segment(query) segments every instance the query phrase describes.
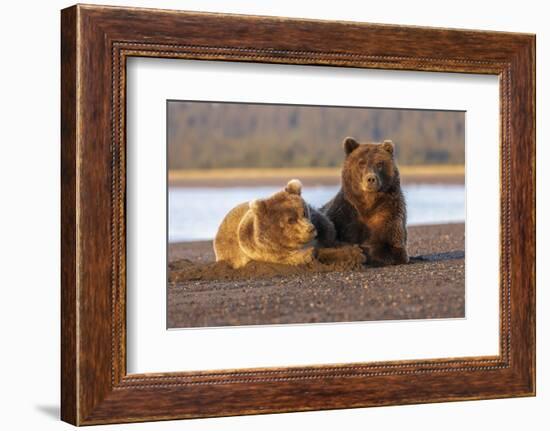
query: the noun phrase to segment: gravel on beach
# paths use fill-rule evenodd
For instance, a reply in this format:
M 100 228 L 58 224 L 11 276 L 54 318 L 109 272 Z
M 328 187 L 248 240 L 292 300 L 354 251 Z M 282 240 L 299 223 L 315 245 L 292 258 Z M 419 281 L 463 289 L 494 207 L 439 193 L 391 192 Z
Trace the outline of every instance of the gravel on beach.
M 260 263 L 252 263 L 239 270 L 233 270 L 223 263 L 215 263 L 211 240 L 169 244 L 168 299 L 168 328 L 205 327 L 388 320 L 448 318 L 462 318 L 465 314 L 465 296 L 464 223 L 409 227 L 408 250 L 412 260 L 410 264 L 382 267 L 371 267 L 361 262 L 356 249 L 348 248 L 308 265 L 297 267 Z

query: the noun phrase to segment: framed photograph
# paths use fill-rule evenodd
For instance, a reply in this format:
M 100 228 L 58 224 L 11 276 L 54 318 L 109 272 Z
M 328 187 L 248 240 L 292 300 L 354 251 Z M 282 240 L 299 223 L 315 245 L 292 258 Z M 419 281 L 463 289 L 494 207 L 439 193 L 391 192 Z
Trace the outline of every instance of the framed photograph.
M 535 395 L 535 35 L 83 5 L 76 5 L 61 11 L 62 225 L 62 352 L 61 413 L 63 421 L 83 425 L 529 396 Z

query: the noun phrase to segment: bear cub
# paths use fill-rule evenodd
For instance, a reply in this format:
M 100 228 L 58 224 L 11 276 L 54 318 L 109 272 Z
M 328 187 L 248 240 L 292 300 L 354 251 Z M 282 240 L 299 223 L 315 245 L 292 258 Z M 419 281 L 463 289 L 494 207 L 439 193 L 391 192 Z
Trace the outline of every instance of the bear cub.
M 307 264 L 315 258 L 315 245 L 330 245 L 335 241 L 336 232 L 328 218 L 308 205 L 301 197 L 302 185 L 299 180 L 290 180 L 284 189 L 265 199 L 257 199 L 247 203 L 242 203 L 230 211 L 223 220 L 214 239 L 214 249 L 217 261 L 225 261 L 235 268 L 244 267 L 249 261 L 256 261 L 295 265 Z
M 337 241 L 359 245 L 365 252 L 368 264 L 383 265 L 407 263 L 409 259 L 407 252 L 406 206 L 400 183 L 399 171 L 394 157 L 395 149 L 393 142 L 389 140 L 379 143 L 359 143 L 353 138 L 349 137 L 344 140 L 345 159 L 342 170 L 342 186 L 336 196 L 320 209 L 332 221 L 336 230 Z

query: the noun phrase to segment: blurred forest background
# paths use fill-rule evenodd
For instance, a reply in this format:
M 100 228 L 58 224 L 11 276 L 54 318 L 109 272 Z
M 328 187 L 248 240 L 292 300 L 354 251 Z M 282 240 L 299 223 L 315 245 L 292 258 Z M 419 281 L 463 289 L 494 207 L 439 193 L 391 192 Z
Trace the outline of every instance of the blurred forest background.
M 463 165 L 465 154 L 465 112 L 366 108 L 354 108 L 282 105 L 168 101 L 168 166 L 170 170 L 239 168 L 339 167 L 344 156 L 341 143 L 346 136 L 352 136 L 362 142 L 392 139 L 396 145 L 397 159 L 401 165 Z

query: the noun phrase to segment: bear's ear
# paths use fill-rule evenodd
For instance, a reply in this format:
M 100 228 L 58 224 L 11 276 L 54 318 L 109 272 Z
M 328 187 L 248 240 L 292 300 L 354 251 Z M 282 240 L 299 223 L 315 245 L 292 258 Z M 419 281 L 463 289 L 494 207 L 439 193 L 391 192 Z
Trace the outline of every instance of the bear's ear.
M 291 179 L 287 184 L 285 188 L 285 191 L 292 194 L 301 195 L 302 187 L 302 183 L 297 179 Z
M 352 137 L 346 137 L 343 142 L 343 145 L 346 155 L 348 155 L 356 149 L 359 145 L 359 143 Z
M 382 145 L 383 149 L 387 151 L 392 155 L 394 154 L 394 150 L 395 148 L 394 144 L 392 140 L 384 140 L 383 144 Z
M 255 199 L 249 202 L 249 207 L 253 212 L 257 214 L 261 212 L 265 207 L 265 203 L 263 200 L 259 199 Z

